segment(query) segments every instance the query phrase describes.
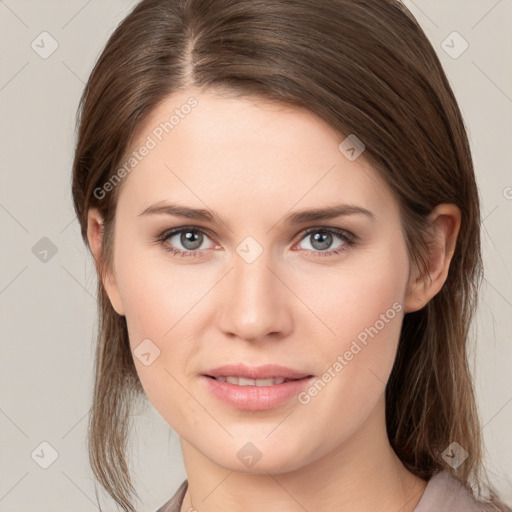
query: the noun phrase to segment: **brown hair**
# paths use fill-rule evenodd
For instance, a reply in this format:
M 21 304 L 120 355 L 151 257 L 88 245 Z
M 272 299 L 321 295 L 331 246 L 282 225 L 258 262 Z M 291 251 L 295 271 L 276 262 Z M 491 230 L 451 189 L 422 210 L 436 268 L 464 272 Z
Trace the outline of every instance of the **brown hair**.
M 404 234 L 412 261 L 426 272 L 428 214 L 440 203 L 455 203 L 462 212 L 462 223 L 448 277 L 441 291 L 420 311 L 405 314 L 396 360 L 386 388 L 386 420 L 389 439 L 400 460 L 415 474 L 426 479 L 443 468 L 482 495 L 482 441 L 466 347 L 482 274 L 479 201 L 467 135 L 459 107 L 433 47 L 410 12 L 398 0 L 158 0 L 144 0 L 118 25 L 93 69 L 80 101 L 78 138 L 73 168 L 72 194 L 84 241 L 87 245 L 87 210 L 95 206 L 104 217 L 102 259 L 97 268 L 99 276 L 112 265 L 114 216 L 123 181 L 100 199 L 93 192 L 114 176 L 140 128 L 156 106 L 172 92 L 191 86 L 214 89 L 233 95 L 260 98 L 303 107 L 319 116 L 341 134 L 355 134 L 366 146 L 364 157 L 381 173 L 400 204 Z M 144 396 L 131 355 L 125 318 L 115 312 L 98 278 L 99 329 L 95 366 L 95 378 L 88 439 L 91 466 L 97 479 L 124 511 L 135 511 L 129 499 L 134 491 L 126 461 L 129 418 L 134 398 Z M 439 455 L 455 440 L 469 453 L 465 462 L 454 470 Z M 503 507 L 489 482 L 486 489 L 496 507 Z

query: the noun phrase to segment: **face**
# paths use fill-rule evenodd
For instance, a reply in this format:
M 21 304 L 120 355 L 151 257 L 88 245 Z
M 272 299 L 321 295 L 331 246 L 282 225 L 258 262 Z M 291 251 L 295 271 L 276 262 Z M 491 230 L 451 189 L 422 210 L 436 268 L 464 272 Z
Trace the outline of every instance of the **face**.
M 139 134 L 133 149 L 152 146 L 124 179 L 116 213 L 115 230 L 114 273 L 105 285 L 115 310 L 126 317 L 137 373 L 151 403 L 181 438 L 213 462 L 230 470 L 250 472 L 286 472 L 306 465 L 344 445 L 369 422 L 382 397 L 395 357 L 408 287 L 409 263 L 397 202 L 376 171 L 360 156 L 353 161 L 339 150 L 342 137 L 312 113 L 288 106 L 218 96 L 192 89 L 174 94 L 158 106 Z M 258 387 L 247 381 L 219 382 L 207 376 L 226 363 L 251 368 L 277 364 L 307 378 Z M 168 134 L 161 128 L 177 108 L 182 114 Z M 339 209 L 331 216 L 296 215 L 305 211 Z M 261 459 L 252 467 L 243 456 L 261 453 Z M 180 207 L 178 211 L 150 211 L 154 205 Z M 192 95 L 198 102 L 193 108 L 180 109 Z M 244 368 L 218 372 L 220 376 L 242 374 Z M 185 209 L 206 210 L 212 218 L 201 217 Z M 272 377 L 286 373 L 283 369 L 269 368 Z M 255 377 L 270 376 L 256 370 Z

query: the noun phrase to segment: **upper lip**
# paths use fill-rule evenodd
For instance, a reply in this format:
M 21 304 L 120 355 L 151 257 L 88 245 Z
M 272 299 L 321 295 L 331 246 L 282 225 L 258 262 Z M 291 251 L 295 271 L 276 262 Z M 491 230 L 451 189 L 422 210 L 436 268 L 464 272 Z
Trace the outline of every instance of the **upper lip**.
M 311 376 L 311 374 L 301 371 L 279 365 L 269 364 L 258 366 L 249 366 L 242 364 L 228 364 L 207 371 L 203 374 L 212 377 L 224 377 L 233 376 L 254 379 L 260 379 L 277 378 L 281 377 L 287 379 L 299 379 Z

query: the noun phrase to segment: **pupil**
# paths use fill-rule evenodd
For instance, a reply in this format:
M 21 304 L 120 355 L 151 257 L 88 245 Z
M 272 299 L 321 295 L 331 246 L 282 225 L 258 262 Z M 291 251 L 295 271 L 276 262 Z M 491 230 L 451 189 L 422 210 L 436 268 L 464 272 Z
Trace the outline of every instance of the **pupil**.
M 312 245 L 317 249 L 321 250 L 326 249 L 331 245 L 332 241 L 332 234 L 328 233 L 317 233 L 313 235 L 313 241 Z M 319 245 L 314 245 L 319 241 Z
M 196 249 L 200 247 L 202 242 L 202 234 L 191 231 L 181 233 L 181 242 L 186 249 L 192 250 Z

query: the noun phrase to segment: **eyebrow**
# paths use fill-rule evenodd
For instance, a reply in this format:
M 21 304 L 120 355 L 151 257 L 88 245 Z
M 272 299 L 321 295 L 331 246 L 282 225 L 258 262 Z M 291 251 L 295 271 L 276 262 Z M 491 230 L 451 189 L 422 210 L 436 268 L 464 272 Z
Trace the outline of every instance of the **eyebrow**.
M 313 221 L 327 220 L 341 216 L 356 215 L 354 214 L 365 215 L 373 221 L 377 220 L 375 215 L 367 209 L 356 205 L 348 204 L 339 204 L 329 207 L 299 211 L 288 214 L 279 223 L 295 225 Z M 217 213 L 213 211 L 205 209 L 190 208 L 185 206 L 161 201 L 146 208 L 138 216 L 144 216 L 160 214 L 215 223 L 230 224 Z

